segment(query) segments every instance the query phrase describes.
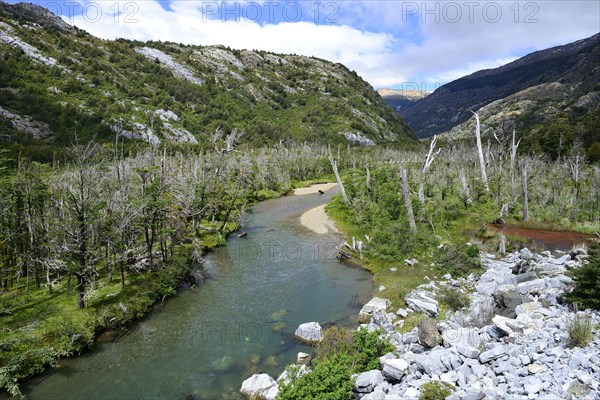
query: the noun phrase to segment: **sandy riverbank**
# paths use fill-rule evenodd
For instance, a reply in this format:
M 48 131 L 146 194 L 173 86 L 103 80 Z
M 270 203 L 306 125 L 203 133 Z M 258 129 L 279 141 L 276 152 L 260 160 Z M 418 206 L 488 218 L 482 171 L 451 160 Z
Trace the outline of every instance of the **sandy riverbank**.
M 312 185 L 308 187 L 302 188 L 298 188 L 293 190 L 293 194 L 296 195 L 303 195 L 314 194 L 318 193 L 319 190 L 326 191 L 330 190 L 336 187 L 337 187 L 337 183 L 326 183 L 322 184 L 318 184 Z
M 301 215 L 300 220 L 301 224 L 305 227 L 319 234 L 326 234 L 330 232 L 339 232 L 335 225 L 333 221 L 330 219 L 325 210 L 325 205 L 322 205 L 307 211 Z

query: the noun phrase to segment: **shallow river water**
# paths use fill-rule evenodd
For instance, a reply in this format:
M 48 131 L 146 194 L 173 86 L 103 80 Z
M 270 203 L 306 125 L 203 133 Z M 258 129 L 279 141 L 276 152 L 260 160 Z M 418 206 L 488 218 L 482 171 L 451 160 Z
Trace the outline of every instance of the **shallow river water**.
M 373 288 L 369 274 L 361 269 L 343 263 L 335 259 L 335 250 L 343 239 L 335 234 L 319 235 L 299 225 L 299 217 L 304 211 L 326 203 L 333 194 L 289 196 L 260 203 L 254 207 L 246 228 L 247 238 L 231 238 L 226 246 L 207 256 L 207 264 L 211 277 L 195 289 L 184 291 L 167 301 L 114 342 L 98 344 L 94 350 L 78 357 L 61 361 L 59 367 L 27 383 L 24 388 L 28 399 L 176 399 L 193 398 L 204 399 L 237 398 L 242 381 L 255 372 L 266 372 L 274 376 L 281 372 L 286 364 L 293 362 L 298 351 L 312 352 L 311 348 L 297 343 L 292 333 L 301 322 L 319 321 L 323 324 L 354 325 L 361 305 L 368 301 Z

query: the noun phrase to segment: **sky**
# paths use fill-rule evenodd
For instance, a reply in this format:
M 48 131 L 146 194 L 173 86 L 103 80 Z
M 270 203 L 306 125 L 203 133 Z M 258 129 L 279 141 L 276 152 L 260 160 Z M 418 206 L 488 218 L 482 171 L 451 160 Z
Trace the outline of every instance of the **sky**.
M 29 0 L 47 8 L 68 22 L 104 39 L 122 38 L 163 41 L 201 45 L 223 45 L 239 49 L 255 49 L 282 53 L 314 56 L 343 64 L 355 71 L 376 88 L 417 89 L 433 90 L 441 85 L 478 70 L 497 67 L 535 51 L 585 38 L 600 32 L 600 0 L 570 1 L 469 1 L 408 1 L 394 0 L 290 1 L 286 0 L 226 1 L 167 0 Z

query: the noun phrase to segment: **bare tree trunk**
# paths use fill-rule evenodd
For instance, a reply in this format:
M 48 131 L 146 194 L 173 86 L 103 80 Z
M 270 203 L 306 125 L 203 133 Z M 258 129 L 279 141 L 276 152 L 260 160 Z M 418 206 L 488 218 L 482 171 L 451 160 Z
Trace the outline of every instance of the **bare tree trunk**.
M 526 222 L 529 220 L 528 199 L 527 173 L 527 168 L 525 160 L 521 160 L 521 169 L 522 177 L 521 175 L 522 185 L 522 190 L 523 212 L 523 221 Z
M 470 188 L 469 188 L 465 174 L 463 169 L 462 168 L 459 172 L 460 181 L 463 189 L 464 195 L 464 202 L 465 208 L 470 204 L 472 203 Z
M 498 252 L 503 255 L 506 253 L 506 237 L 502 234 L 500 237 L 499 249 Z
M 437 137 L 435 134 L 430 144 L 430 148 L 425 161 L 422 167 L 421 172 L 421 178 L 419 183 L 418 196 L 419 201 L 421 205 L 423 211 L 424 211 L 424 205 L 425 201 L 424 194 L 424 186 L 423 188 L 425 177 L 428 171 L 436 156 L 440 153 L 441 149 L 434 153 L 436 147 Z M 424 217 L 423 212 L 421 216 Z
M 481 178 L 485 186 L 486 191 L 489 191 L 489 189 L 486 171 L 485 164 L 485 160 L 483 154 L 481 139 L 480 122 L 478 114 L 472 111 L 470 111 L 474 114 L 476 121 L 476 131 L 475 131 L 477 143 L 478 152 L 480 164 L 481 174 Z
M 344 200 L 345 204 L 349 205 L 349 200 L 347 196 L 337 168 L 337 161 L 334 160 L 331 152 L 331 148 L 329 146 L 328 151 L 329 159 L 339 187 L 340 193 L 341 193 Z M 338 149 L 338 158 L 339 156 L 339 147 Z
M 416 225 L 411 202 L 409 190 L 407 172 L 405 168 L 401 167 L 400 169 L 400 173 L 401 187 L 406 211 L 410 229 L 412 234 L 415 235 L 417 231 L 416 229 Z
M 511 153 L 510 169 L 511 179 L 511 186 L 513 194 L 515 193 L 516 184 L 515 171 L 515 166 L 517 151 L 519 145 L 521 140 L 519 140 L 516 144 L 515 141 L 515 136 L 516 132 L 514 128 L 513 130 L 512 138 Z
M 370 171 L 368 166 L 366 166 L 366 184 L 369 202 L 372 202 L 372 193 L 371 180 Z

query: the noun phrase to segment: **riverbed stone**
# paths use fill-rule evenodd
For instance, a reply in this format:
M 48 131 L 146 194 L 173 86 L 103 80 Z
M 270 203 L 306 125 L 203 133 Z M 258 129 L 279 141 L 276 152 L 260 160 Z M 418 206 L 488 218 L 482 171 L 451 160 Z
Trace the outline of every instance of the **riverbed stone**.
M 258 398 L 263 398 L 266 400 L 274 400 L 278 392 L 278 386 L 276 381 L 267 374 L 255 374 L 243 381 L 240 392 L 249 399 Z
M 484 352 L 479 355 L 479 361 L 483 364 L 484 364 L 500 357 L 506 355 L 506 350 L 502 344 Z
M 527 302 L 529 303 L 525 303 L 518 305 L 515 309 L 515 311 L 516 315 L 527 314 L 531 314 L 544 308 L 542 304 L 539 302 Z
M 409 369 L 409 365 L 407 361 L 401 358 L 394 358 L 392 359 L 387 359 L 382 362 L 383 370 L 383 375 L 390 381 L 395 382 L 399 382 L 407 374 Z
M 454 347 L 456 348 L 458 353 L 463 356 L 467 358 L 473 359 L 477 359 L 480 355 L 480 351 L 477 349 L 471 346 L 464 344 L 458 344 Z
M 307 353 L 302 352 L 298 352 L 297 357 L 297 363 L 301 365 L 307 365 L 310 363 L 311 359 L 311 355 Z
M 323 338 L 322 333 L 322 328 L 318 322 L 308 322 L 300 325 L 295 332 L 295 337 L 299 340 L 307 343 L 312 344 L 320 342 Z
M 412 291 L 405 297 L 405 301 L 408 306 L 413 310 L 417 312 L 422 312 L 427 314 L 432 317 L 437 317 L 438 311 L 438 303 L 435 297 L 434 293 L 421 289 L 417 289 Z
M 462 344 L 477 348 L 481 342 L 481 339 L 478 330 L 475 328 L 458 328 L 454 329 L 446 329 L 442 334 L 444 346 L 450 347 L 455 345 Z
M 406 318 L 408 316 L 408 312 L 407 310 L 403 308 L 399 308 L 396 312 L 397 315 L 403 318 Z
M 385 311 L 391 303 L 389 299 L 374 297 L 368 302 L 363 306 L 359 313 L 359 322 L 364 323 L 368 323 L 374 311 Z
M 526 282 L 524 282 L 517 284 L 517 289 L 519 293 L 523 294 L 528 293 L 535 290 L 542 290 L 546 288 L 546 282 L 545 280 L 540 278 L 540 279 L 531 280 Z
M 360 374 L 356 377 L 355 384 L 355 391 L 359 393 L 372 393 L 375 387 L 383 383 L 383 377 L 381 371 L 377 370 L 371 370 Z
M 432 348 L 442 344 L 443 343 L 443 339 L 438 330 L 436 320 L 429 318 L 425 318 L 418 322 L 418 332 L 419 342 L 427 347 Z

